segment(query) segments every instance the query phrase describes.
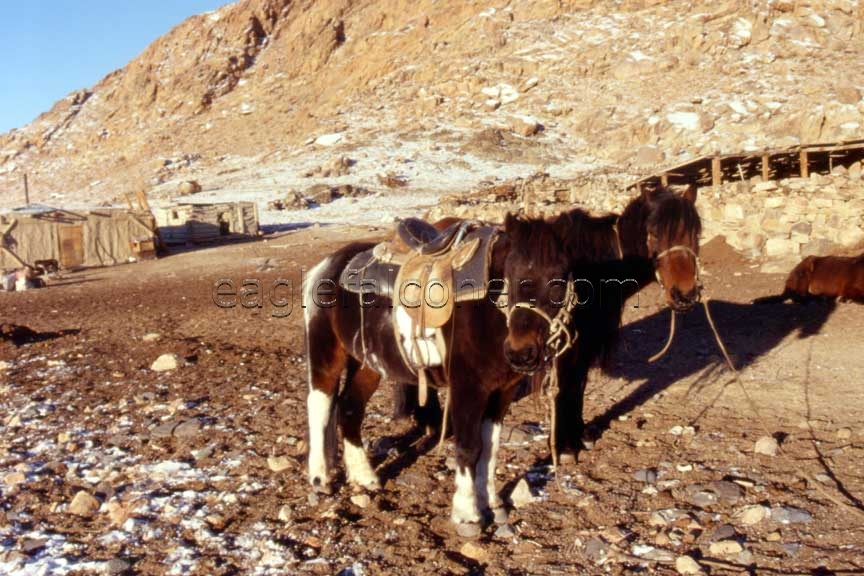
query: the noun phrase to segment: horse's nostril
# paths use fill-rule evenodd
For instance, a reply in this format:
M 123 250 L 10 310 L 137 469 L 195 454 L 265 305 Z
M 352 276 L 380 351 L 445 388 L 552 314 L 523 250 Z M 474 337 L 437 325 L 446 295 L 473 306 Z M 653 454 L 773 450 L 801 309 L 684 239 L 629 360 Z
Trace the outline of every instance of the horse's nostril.
M 538 357 L 538 351 L 536 347 L 532 346 L 528 346 L 517 350 L 508 347 L 505 351 L 508 361 L 515 366 L 530 366 L 536 364 Z

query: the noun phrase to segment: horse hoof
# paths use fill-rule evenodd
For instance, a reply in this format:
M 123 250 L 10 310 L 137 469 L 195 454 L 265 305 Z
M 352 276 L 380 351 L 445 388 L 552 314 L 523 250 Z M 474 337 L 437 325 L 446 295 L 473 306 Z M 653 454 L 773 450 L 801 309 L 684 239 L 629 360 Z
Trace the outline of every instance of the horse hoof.
M 561 453 L 558 458 L 558 462 L 559 466 L 572 465 L 577 464 L 577 457 L 575 453 L 569 452 Z
M 379 492 L 383 488 L 379 480 L 375 479 L 374 481 L 371 481 L 364 484 L 359 484 L 359 487 L 368 492 L 373 493 Z
M 497 525 L 503 525 L 508 524 L 509 520 L 509 512 L 503 507 L 497 507 L 492 509 L 491 509 L 493 522 Z
M 480 524 L 475 522 L 471 522 L 469 523 L 458 523 L 456 526 L 456 531 L 457 535 L 463 538 L 475 538 L 479 537 L 482 531 Z
M 315 493 L 319 494 L 328 495 L 332 495 L 333 491 L 332 487 L 329 482 L 322 481 L 322 478 L 315 477 L 311 482 L 312 487 Z

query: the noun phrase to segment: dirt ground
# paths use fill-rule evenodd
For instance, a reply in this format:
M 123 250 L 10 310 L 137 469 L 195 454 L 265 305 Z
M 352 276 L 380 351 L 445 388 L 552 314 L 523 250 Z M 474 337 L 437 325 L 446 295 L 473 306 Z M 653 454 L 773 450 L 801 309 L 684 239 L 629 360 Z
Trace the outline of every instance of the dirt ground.
M 546 405 L 528 398 L 514 405 L 507 418 L 497 473 L 505 497 L 524 478 L 534 498 L 520 498 L 505 527 L 490 525 L 477 539 L 456 536 L 448 520 L 454 477 L 448 466 L 452 445 L 440 454 L 407 423 L 390 421 L 390 387 L 383 387 L 373 399 L 364 432 L 385 488 L 368 499 L 341 483 L 334 496 L 311 496 L 305 480 L 306 373 L 298 289 L 288 318 L 273 317 L 273 307 L 220 309 L 211 300 L 216 280 L 258 278 L 267 287 L 277 276 L 300 281 L 300 272 L 349 239 L 381 236 L 382 231 L 348 227 L 299 230 L 260 242 L 217 247 L 135 264 L 75 273 L 44 290 L 0 294 L 0 320 L 21 327 L 0 345 L 0 574 L 519 574 L 674 573 L 693 567 L 678 557 L 688 555 L 708 574 L 828 574 L 864 571 L 864 470 L 863 307 L 854 304 L 750 305 L 751 298 L 780 291 L 784 276 L 764 274 L 717 241 L 704 247 L 705 283 L 714 319 L 740 372 L 745 394 L 724 365 L 701 308 L 682 318 L 672 349 L 654 365 L 645 361 L 665 343 L 669 318 L 656 285 L 645 289 L 626 311 L 621 345 L 608 370 L 591 372 L 585 413 L 599 437 L 593 448 L 552 475 L 549 468 Z M 770 433 L 781 441 L 776 456 L 754 453 L 755 442 Z M 179 367 L 158 373 L 150 367 L 161 354 L 177 354 Z M 97 499 L 89 511 L 85 504 L 80 516 L 69 509 L 80 490 Z

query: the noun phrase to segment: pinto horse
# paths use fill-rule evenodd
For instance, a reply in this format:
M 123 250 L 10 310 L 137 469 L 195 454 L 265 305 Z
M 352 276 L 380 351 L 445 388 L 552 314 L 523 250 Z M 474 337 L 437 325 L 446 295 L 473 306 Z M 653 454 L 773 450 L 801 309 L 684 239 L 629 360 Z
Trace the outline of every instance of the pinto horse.
M 566 218 L 526 221 L 509 215 L 492 248 L 489 277 L 500 286 L 494 297 L 462 304 L 441 330 L 448 352 L 447 365 L 439 365 L 432 385 L 449 388 L 450 411 L 456 454 L 455 492 L 452 501 L 451 520 L 456 523 L 477 523 L 486 512 L 503 507 L 495 486 L 495 469 L 501 424 L 524 373 L 540 361 L 511 337 L 518 331 L 521 337 L 534 331 L 549 332 L 549 318 L 564 326 L 571 307 L 565 304 L 571 293 L 566 282 L 572 267 L 563 248 L 570 221 Z M 303 284 L 309 389 L 307 400 L 309 441 L 308 480 L 315 490 L 330 492 L 336 460 L 336 422 L 341 429 L 347 482 L 373 492 L 381 488 L 380 481 L 362 445 L 361 428 L 367 403 L 383 379 L 393 382 L 417 382 L 403 350 L 392 299 L 383 294 L 371 305 L 332 280 L 340 277 L 354 256 L 373 247 L 371 243 L 353 243 L 338 250 L 310 271 Z M 534 303 L 509 297 L 511 286 L 520 286 L 540 303 Z

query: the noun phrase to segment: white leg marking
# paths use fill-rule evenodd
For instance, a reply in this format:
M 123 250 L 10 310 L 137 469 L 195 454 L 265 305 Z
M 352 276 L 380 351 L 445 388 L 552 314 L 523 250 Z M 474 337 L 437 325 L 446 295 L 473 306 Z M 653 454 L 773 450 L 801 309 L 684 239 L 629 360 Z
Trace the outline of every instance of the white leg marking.
M 428 328 L 419 337 L 414 338 L 414 328 L 411 318 L 402 306 L 395 307 L 396 323 L 400 338 L 400 342 L 406 352 L 406 356 L 418 366 L 431 367 L 442 365 L 442 359 L 436 342 L 434 329 Z
M 367 455 L 363 447 L 355 445 L 346 440 L 344 442 L 344 458 L 347 476 L 349 482 L 368 490 L 375 491 L 381 488 L 380 483 L 377 475 L 369 462 Z
M 482 451 L 477 464 L 475 483 L 479 507 L 482 511 L 488 507 L 493 509 L 502 507 L 503 503 L 496 490 L 495 473 L 497 462 L 497 456 L 500 444 L 501 423 L 484 419 L 481 425 Z
M 303 289 L 305 309 L 304 314 L 304 320 L 307 334 L 306 341 L 306 352 L 307 376 L 310 390 L 307 399 L 307 410 L 309 437 L 309 457 L 308 462 L 309 482 L 324 488 L 329 482 L 327 463 L 325 431 L 329 422 L 333 398 L 320 391 L 313 388 L 311 353 L 308 332 L 311 321 L 321 312 L 313 301 L 315 283 L 319 280 L 325 270 L 330 264 L 331 260 L 329 256 L 313 267 L 304 280 Z
M 453 497 L 451 519 L 455 523 L 475 523 L 480 521 L 480 517 L 475 490 L 475 485 L 469 469 L 457 466 L 455 480 L 456 490 Z
M 329 420 L 333 398 L 321 391 L 312 389 L 308 394 L 307 403 L 309 434 L 309 456 L 308 463 L 310 484 L 326 487 L 329 482 L 325 450 L 325 430 Z

